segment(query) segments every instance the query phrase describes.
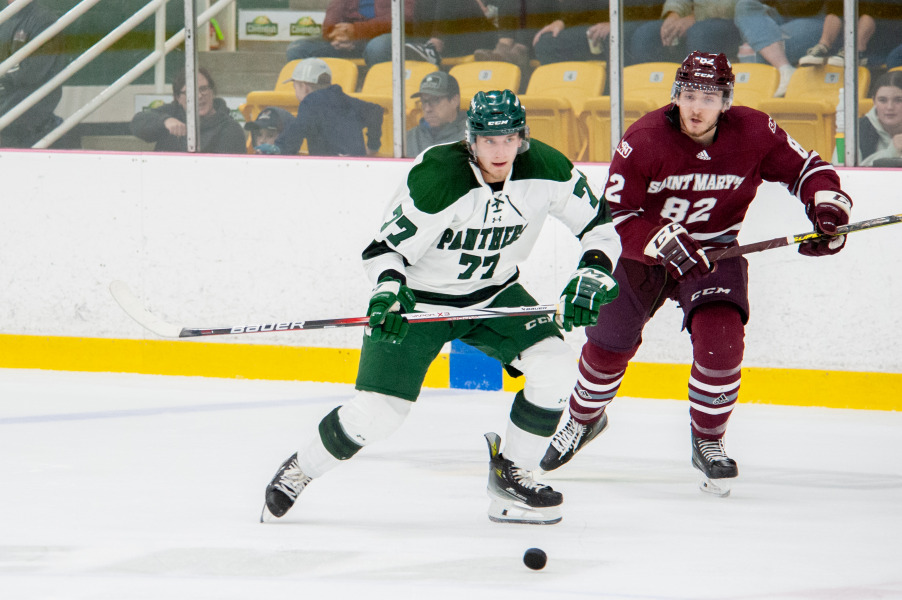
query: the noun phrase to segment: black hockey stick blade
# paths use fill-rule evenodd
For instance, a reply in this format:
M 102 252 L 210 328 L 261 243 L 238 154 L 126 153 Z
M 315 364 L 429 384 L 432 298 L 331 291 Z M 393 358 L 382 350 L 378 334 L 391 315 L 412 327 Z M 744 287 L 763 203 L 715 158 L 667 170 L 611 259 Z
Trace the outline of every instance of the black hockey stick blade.
M 715 261 L 723 259 L 801 243 L 812 240 L 827 239 L 830 235 L 813 232 L 791 236 L 781 237 L 745 245 L 735 246 L 722 250 L 713 250 L 707 253 L 709 259 Z M 859 231 L 902 222 L 902 214 L 895 214 L 861 221 L 838 227 L 836 235 L 844 235 Z
M 181 338 L 220 335 L 232 335 L 297 331 L 362 326 L 368 325 L 369 317 L 351 317 L 332 319 L 288 321 L 273 323 L 216 327 L 185 327 L 165 321 L 147 310 L 126 284 L 121 281 L 113 281 L 110 285 L 110 292 L 120 306 L 131 318 L 150 331 L 162 337 Z M 420 323 L 459 320 L 535 315 L 552 315 L 557 313 L 557 305 L 539 305 L 535 306 L 506 307 L 411 313 L 404 315 L 410 323 Z

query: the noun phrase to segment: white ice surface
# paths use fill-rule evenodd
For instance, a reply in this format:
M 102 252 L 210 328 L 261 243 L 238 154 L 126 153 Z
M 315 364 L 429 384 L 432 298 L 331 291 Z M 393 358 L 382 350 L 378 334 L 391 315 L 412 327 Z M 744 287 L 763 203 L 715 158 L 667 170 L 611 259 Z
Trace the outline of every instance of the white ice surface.
M 346 385 L 9 370 L 0 370 L 0 593 L 4 600 L 59 599 L 171 600 L 184 599 L 460 599 L 472 594 L 491 599 L 843 599 L 902 598 L 902 413 L 746 405 L 737 405 L 727 439 L 727 450 L 740 464 L 740 475 L 726 500 L 701 494 L 690 461 L 686 402 L 619 398 L 610 408 L 611 427 L 573 462 L 543 479 L 565 494 L 564 520 L 555 526 L 498 525 L 487 520 L 485 431 L 502 431 L 512 396 L 506 393 L 426 390 L 400 431 L 311 484 L 288 515 L 277 524 L 258 524 L 265 486 L 281 462 L 299 446 L 322 415 L 351 394 Z M 520 560 L 528 547 L 544 548 L 550 558 L 544 571 L 529 571 Z

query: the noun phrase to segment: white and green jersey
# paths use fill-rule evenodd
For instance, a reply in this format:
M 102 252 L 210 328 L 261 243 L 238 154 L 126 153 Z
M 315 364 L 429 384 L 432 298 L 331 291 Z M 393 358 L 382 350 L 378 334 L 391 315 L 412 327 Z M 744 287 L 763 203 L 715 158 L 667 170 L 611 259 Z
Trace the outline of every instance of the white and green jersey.
M 620 241 L 612 223 L 609 209 L 599 189 L 591 184 L 563 154 L 542 142 L 531 140 L 530 149 L 516 157 L 510 173 L 499 191 L 494 191 L 484 180 L 478 167 L 470 161 L 468 149 L 463 142 L 435 146 L 420 155 L 387 208 L 383 224 L 372 244 L 363 252 L 364 266 L 373 283 L 385 270 L 394 270 L 406 275 L 408 286 L 414 291 L 418 303 L 441 307 L 483 306 L 519 276 L 518 265 L 528 257 L 537 240 L 547 215 L 555 216 L 581 241 L 584 252 L 594 250 L 606 257 L 612 272 L 621 253 Z

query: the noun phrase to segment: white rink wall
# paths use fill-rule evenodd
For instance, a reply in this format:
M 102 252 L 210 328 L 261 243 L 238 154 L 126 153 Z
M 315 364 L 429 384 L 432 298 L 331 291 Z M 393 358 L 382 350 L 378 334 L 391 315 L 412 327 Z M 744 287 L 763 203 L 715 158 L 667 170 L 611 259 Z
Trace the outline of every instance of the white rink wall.
M 411 160 L 338 160 L 310 158 L 2 151 L 0 161 L 5 181 L 0 222 L 0 334 L 138 339 L 154 337 L 124 315 L 107 292 L 111 280 L 124 279 L 155 313 L 188 326 L 214 326 L 363 315 L 370 287 L 360 265 L 360 254 L 382 222 L 382 208 L 409 168 Z M 902 373 L 902 224 L 854 234 L 845 250 L 837 256 L 819 259 L 800 257 L 792 247 L 749 256 L 752 316 L 746 334 L 745 366 Z M 579 255 L 579 244 L 555 222 L 549 222 L 530 261 L 524 265 L 522 281 L 541 303 L 555 303 Z M 764 184 L 752 206 L 739 240 L 744 243 L 811 230 L 800 204 L 779 185 Z M 853 221 L 902 212 L 902 170 L 842 169 L 843 184 L 855 201 Z M 638 361 L 686 364 L 692 359 L 688 335 L 679 331 L 681 312 L 669 302 L 647 327 Z M 347 348 L 359 347 L 359 328 L 218 338 L 205 341 Z M 607 165 L 587 164 L 579 166 L 599 188 L 606 181 Z M 579 333 L 567 338 L 577 349 L 585 338 Z

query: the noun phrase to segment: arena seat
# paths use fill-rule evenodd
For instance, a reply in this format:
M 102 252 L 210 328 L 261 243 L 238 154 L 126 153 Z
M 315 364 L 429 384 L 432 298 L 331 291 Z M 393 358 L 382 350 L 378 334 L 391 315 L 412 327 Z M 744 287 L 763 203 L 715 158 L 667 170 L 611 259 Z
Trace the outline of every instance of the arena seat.
M 737 63 L 732 66 L 735 78 L 734 89 L 734 105 L 740 105 L 758 109 L 761 101 L 771 99 L 779 86 L 779 70 L 771 65 L 759 63 Z
M 521 80 L 521 71 L 519 67 L 511 63 L 495 61 L 473 61 L 458 64 L 451 68 L 449 72 L 458 82 L 461 90 L 461 107 L 466 108 L 476 93 L 480 91 L 502 90 L 507 89 L 518 93 Z
M 773 98 L 761 101 L 758 108 L 767 113 L 794 139 L 806 150 L 812 149 L 828 160 L 832 153 L 835 141 L 835 118 L 840 89 L 843 87 L 843 68 L 826 65 L 826 66 L 798 68 L 793 74 L 784 98 Z M 861 66 L 858 73 L 859 93 L 859 101 L 865 100 L 870 84 L 870 71 L 865 67 Z
M 600 96 L 604 86 L 606 64 L 599 61 L 586 62 L 560 62 L 541 65 L 534 70 L 527 86 L 526 93 L 519 96 L 527 112 L 527 118 L 531 135 L 555 147 L 574 161 L 585 158 L 588 144 L 587 135 L 577 119 L 587 99 Z

